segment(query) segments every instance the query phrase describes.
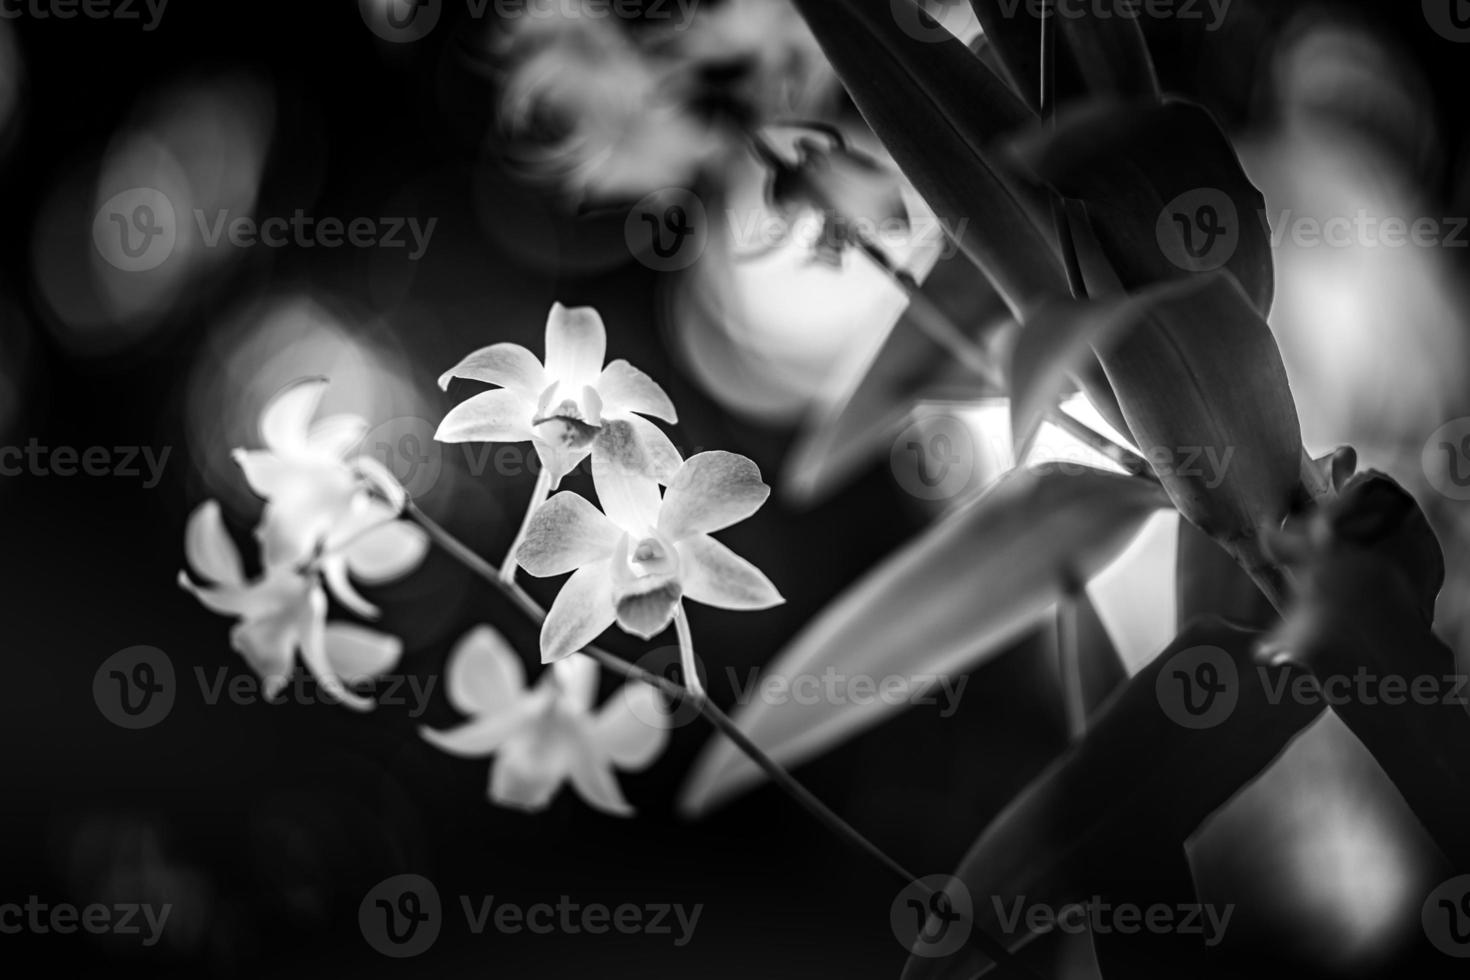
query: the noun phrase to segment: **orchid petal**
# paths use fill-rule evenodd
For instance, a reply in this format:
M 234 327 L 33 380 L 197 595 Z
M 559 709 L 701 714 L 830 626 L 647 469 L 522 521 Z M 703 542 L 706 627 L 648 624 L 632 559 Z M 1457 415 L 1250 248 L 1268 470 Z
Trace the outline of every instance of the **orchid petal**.
M 556 494 L 536 509 L 528 524 L 525 537 L 515 556 L 517 563 L 533 576 L 544 577 L 565 574 L 591 562 L 607 558 L 611 555 L 623 532 L 583 497 L 569 491 Z
M 646 591 L 632 592 L 616 597 L 615 608 L 618 624 L 624 631 L 644 639 L 650 639 L 662 632 L 669 626 L 680 603 L 681 591 L 677 583 L 667 582 Z
M 658 521 L 660 502 L 657 474 L 665 473 L 667 460 L 659 459 L 657 447 L 650 447 L 641 436 L 641 431 L 627 420 L 612 420 L 603 426 L 593 444 L 592 473 L 600 504 L 609 518 L 620 527 L 636 536 L 645 536 Z
M 452 378 L 469 379 L 512 389 L 533 402 L 547 385 L 546 373 L 539 359 L 528 348 L 512 343 L 498 343 L 480 349 L 470 354 L 442 375 L 438 381 L 440 388 L 446 391 Z
M 294 483 L 300 479 L 300 465 L 266 450 L 249 450 L 237 449 L 232 454 L 232 458 L 239 465 L 248 484 L 253 492 L 264 499 L 270 499 L 284 492 Z
M 549 379 L 571 385 L 571 391 L 579 391 L 583 385 L 594 384 L 602 369 L 606 350 L 606 330 L 600 315 L 591 307 L 568 308 L 557 302 L 551 309 L 546 328 L 546 372 Z
M 584 566 L 576 571 L 561 589 L 550 609 L 541 631 L 540 644 L 543 663 L 552 663 L 567 656 L 592 642 L 617 619 L 612 594 L 610 560 L 601 560 Z
M 624 685 L 607 703 L 592 721 L 595 742 L 619 768 L 636 771 L 645 768 L 663 751 L 669 740 L 668 726 L 655 724 L 654 719 L 666 719 L 670 716 L 663 695 L 649 684 L 636 681 Z
M 354 710 L 365 711 L 374 707 L 374 703 L 369 699 L 350 691 L 333 671 L 326 649 L 326 596 L 319 587 L 311 590 L 308 600 L 299 616 L 300 649 L 303 662 L 325 693 Z
M 447 669 L 448 695 L 451 705 L 466 715 L 503 716 L 512 713 L 517 704 L 525 700 L 525 678 L 523 665 L 519 657 L 500 633 L 491 627 L 480 625 L 464 636 L 456 645 L 450 656 Z
M 378 607 L 367 600 L 357 591 L 348 574 L 347 561 L 340 555 L 326 557 L 320 564 L 323 580 L 331 595 L 355 614 L 365 619 L 374 620 L 378 619 L 381 613 Z
M 262 680 L 266 697 L 273 700 L 288 681 L 292 672 L 292 656 L 299 634 L 294 620 L 290 617 L 278 615 L 260 619 L 242 621 L 232 630 L 230 636 L 232 648 L 242 656 L 255 674 Z
M 757 465 L 745 456 L 721 451 L 699 453 L 685 462 L 669 485 L 659 517 L 659 531 L 674 541 L 697 534 L 714 532 L 744 520 L 756 512 L 769 497 L 770 489 L 762 480 Z
M 476 718 L 458 727 L 445 731 L 436 730 L 425 727 L 420 728 L 420 735 L 430 744 L 451 755 L 470 758 L 487 756 L 497 751 L 507 739 L 514 735 L 526 724 L 527 718 L 521 713 L 513 712 L 508 714 L 488 715 Z
M 344 547 L 342 554 L 353 575 L 364 582 L 375 584 L 398 578 L 413 569 L 425 558 L 429 545 L 428 538 L 422 528 L 397 520 L 382 524 L 362 534 Z
M 669 397 L 662 388 L 645 373 L 622 358 L 608 363 L 597 380 L 596 388 L 601 397 L 604 411 L 610 413 L 626 412 L 652 416 L 670 423 L 677 423 L 677 413 Z
M 489 791 L 490 798 L 499 804 L 531 812 L 544 809 L 565 780 L 571 765 L 572 753 L 556 741 L 538 738 L 522 730 L 502 745 L 492 769 Z
M 675 546 L 680 554 L 680 579 L 685 596 L 697 602 L 723 609 L 742 610 L 766 609 L 783 603 L 784 599 L 768 578 L 753 565 L 716 540 L 705 535 L 696 535 L 679 541 Z
M 594 742 L 590 732 L 582 731 L 578 737 L 578 750 L 570 755 L 568 776 L 572 787 L 585 802 L 599 810 L 614 816 L 627 817 L 634 815 L 634 810 L 624 796 L 614 775 L 611 761 Z
M 261 437 L 268 448 L 281 455 L 298 455 L 309 451 L 308 434 L 311 420 L 317 410 L 328 385 L 327 378 L 313 377 L 293 383 L 274 396 L 263 411 L 260 424 Z
M 177 580 L 180 587 L 189 592 L 203 605 L 215 614 L 239 617 L 249 616 L 261 608 L 262 602 L 257 590 L 247 586 L 224 586 L 216 588 L 201 588 L 193 583 L 186 572 L 180 571 Z
M 383 674 L 396 665 L 402 655 L 402 642 L 396 637 L 350 623 L 331 623 L 325 627 L 325 652 L 333 673 L 350 685 L 366 682 Z
M 586 714 L 591 708 L 597 692 L 599 669 L 595 660 L 583 653 L 574 653 L 550 666 L 560 692 L 562 705 L 566 710 L 579 714 Z
M 244 574 L 239 552 L 226 530 L 218 502 L 211 500 L 197 507 L 188 520 L 186 527 L 185 551 L 188 562 L 197 574 L 213 582 L 229 586 L 240 586 L 244 584 Z
M 342 414 L 322 419 L 310 426 L 307 436 L 307 445 L 311 452 L 337 460 L 345 459 L 349 452 L 363 440 L 370 428 L 366 421 L 358 415 Z
M 480 393 L 454 407 L 443 419 L 434 437 L 437 441 L 449 443 L 472 442 L 522 442 L 532 438 L 531 423 L 535 406 L 516 390 L 500 388 Z

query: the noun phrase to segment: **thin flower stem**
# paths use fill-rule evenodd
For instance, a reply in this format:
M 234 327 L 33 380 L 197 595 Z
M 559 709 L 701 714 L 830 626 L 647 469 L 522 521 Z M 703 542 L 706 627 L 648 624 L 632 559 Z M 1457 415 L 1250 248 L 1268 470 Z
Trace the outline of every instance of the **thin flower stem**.
M 676 701 L 689 701 L 709 723 L 769 777 L 773 783 L 837 837 L 877 861 L 910 887 L 917 888 L 929 900 L 936 892 L 832 810 L 752 742 L 719 707 L 706 696 L 646 670 L 596 646 L 588 645 L 582 650 L 611 672 L 631 680 L 650 684 Z M 503 579 L 495 567 L 454 536 L 409 500 L 404 507 L 403 516 L 419 525 L 435 543 L 471 571 L 501 591 L 518 608 L 536 622 L 544 621 L 546 613 L 539 604 L 517 583 Z M 970 943 L 1007 973 L 1025 980 L 1042 980 L 1034 971 L 1019 963 L 1005 945 L 977 927 L 970 931 Z M 676 628 L 680 628 L 681 652 L 685 647 L 686 624 L 681 607 L 676 616 Z M 694 670 L 686 666 L 687 678 L 698 678 Z
M 684 685 L 694 696 L 707 702 L 708 698 L 699 675 L 691 629 L 681 600 L 676 604 L 673 618 L 679 643 L 682 673 Z
M 527 507 L 516 535 L 500 567 L 499 576 L 505 584 L 513 584 L 518 568 L 516 555 L 527 534 L 532 517 L 549 496 L 552 488 L 551 472 L 544 464 L 540 469 Z

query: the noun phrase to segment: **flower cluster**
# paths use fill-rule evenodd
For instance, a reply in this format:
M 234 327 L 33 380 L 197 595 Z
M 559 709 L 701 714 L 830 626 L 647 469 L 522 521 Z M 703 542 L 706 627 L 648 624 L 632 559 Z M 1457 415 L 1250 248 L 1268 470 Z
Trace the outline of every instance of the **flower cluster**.
M 367 422 L 353 415 L 337 415 L 312 423 L 327 384 L 320 378 L 294 384 L 272 400 L 263 413 L 261 429 L 265 450 L 239 450 L 234 455 L 252 489 L 267 502 L 255 535 L 260 545 L 262 572 L 250 581 L 215 501 L 204 502 L 190 517 L 186 533 L 186 556 L 195 573 L 212 584 L 197 585 L 181 570 L 178 581 L 210 610 L 239 620 L 231 633 L 232 644 L 262 680 L 267 695 L 274 698 L 290 679 L 296 653 L 326 693 L 351 707 L 365 711 L 373 703 L 349 689 L 393 667 L 402 651 L 397 638 L 352 624 L 327 622 L 328 593 L 357 615 L 374 620 L 380 612 L 356 591 L 352 579 L 374 585 L 406 574 L 423 559 L 428 540 L 418 528 L 399 520 L 403 492 L 386 469 L 369 455 L 351 455 L 367 431 Z
M 645 639 L 676 626 L 689 690 L 701 694 L 684 598 L 727 609 L 763 609 L 783 601 L 762 573 L 709 535 L 753 515 L 770 495 L 753 461 L 730 453 L 706 452 L 685 460 L 652 418 L 674 423 L 678 415 L 663 388 L 623 359 L 606 363 L 607 331 L 596 310 L 555 305 L 547 318 L 544 361 L 522 346 L 503 342 L 474 351 L 439 379 L 443 388 L 456 378 L 491 385 L 449 411 L 435 437 L 443 442 L 531 443 L 541 461 L 537 487 L 499 578 L 512 591 L 517 566 L 540 578 L 571 573 L 541 626 L 541 661 L 551 665 L 529 689 L 520 660 L 498 632 L 482 626 L 463 638 L 449 660 L 450 702 L 469 719 L 452 731 L 423 730 L 424 739 L 452 755 L 496 757 L 488 795 L 497 803 L 529 810 L 545 808 L 564 782 L 604 813 L 631 814 L 613 773 L 646 767 L 667 742 L 667 710 L 657 690 L 636 680 L 594 712 L 598 664 L 582 651 L 612 624 Z M 372 705 L 350 687 L 390 668 L 402 652 L 397 639 L 357 625 L 327 622 L 328 596 L 366 619 L 379 611 L 355 590 L 354 581 L 379 582 L 407 573 L 422 559 L 429 539 L 420 527 L 402 520 L 407 495 L 379 461 L 354 452 L 368 425 L 352 415 L 313 421 L 327 382 L 315 378 L 290 387 L 267 406 L 260 426 L 265 448 L 234 453 L 250 485 L 266 502 L 257 532 L 263 569 L 250 580 L 215 502 L 201 504 L 188 521 L 185 552 L 202 586 L 181 571 L 180 583 L 212 611 L 237 618 L 232 641 L 274 697 L 289 679 L 296 653 L 327 692 L 356 709 Z M 600 510 L 580 495 L 554 492 L 566 474 L 589 458 Z

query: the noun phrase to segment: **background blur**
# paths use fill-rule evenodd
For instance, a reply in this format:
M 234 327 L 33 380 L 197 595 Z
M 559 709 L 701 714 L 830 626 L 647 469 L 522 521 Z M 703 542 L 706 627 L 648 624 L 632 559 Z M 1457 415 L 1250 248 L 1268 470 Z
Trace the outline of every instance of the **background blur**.
M 447 0 L 435 30 L 411 44 L 383 39 L 367 4 L 171 1 L 158 19 L 38 17 L 48 7 L 6 7 L 0 23 L 0 159 L 11 224 L 0 246 L 0 445 L 137 451 L 137 474 L 0 476 L 0 622 L 9 674 L 0 688 L 0 723 L 7 737 L 0 821 L 0 901 L 174 903 L 168 930 L 151 950 L 128 937 L 0 935 L 0 956 L 40 955 L 57 972 L 304 976 L 349 969 L 370 977 L 411 969 L 441 976 L 895 976 L 907 956 L 888 926 L 898 884 L 827 837 L 782 796 L 763 787 L 697 824 L 679 819 L 671 804 L 708 730 L 688 724 L 653 769 L 625 780 L 637 819 L 606 819 L 564 792 L 547 813 L 523 817 L 485 802 L 486 765 L 444 757 L 417 738 L 417 725 L 449 726 L 456 717 L 438 689 L 422 719 L 391 705 L 364 717 L 333 706 L 207 704 L 194 671 L 244 673 L 221 621 L 176 587 L 185 517 L 205 497 L 221 499 L 233 530 L 246 532 L 257 512 L 228 450 L 258 442 L 254 424 L 267 397 L 295 377 L 332 376 L 326 411 L 358 411 L 425 508 L 493 559 L 509 545 L 533 475 L 476 473 L 472 459 L 429 438 L 453 400 L 433 382 L 467 350 L 503 339 L 538 349 L 549 304 L 596 305 L 608 324 L 610 356 L 626 357 L 662 382 L 681 411 L 673 439 L 687 453 L 717 447 L 749 455 L 778 483 L 814 414 L 890 328 L 901 304 L 851 266 L 745 264 L 720 255 L 675 273 L 630 253 L 623 204 L 578 199 L 538 172 L 505 128 L 503 40 L 517 29 Z M 1272 207 L 1310 214 L 1470 215 L 1464 69 L 1470 48 L 1432 30 L 1418 3 L 1235 2 L 1223 29 L 1207 36 L 1151 20 L 1146 27 L 1167 88 L 1207 103 L 1226 121 Z M 1453 543 L 1467 512 L 1427 486 L 1419 451 L 1436 428 L 1470 412 L 1464 282 L 1470 249 L 1296 249 L 1278 250 L 1277 328 L 1313 449 L 1349 442 L 1417 489 Z M 1416 910 L 1393 899 L 1427 860 L 1382 791 L 1302 797 L 1280 780 L 1240 801 L 1260 822 L 1220 831 L 1251 844 L 1229 861 L 1200 857 L 1214 888 L 1249 911 L 1229 942 L 1291 958 L 1304 976 L 1430 975 Z M 988 819 L 1066 744 L 1065 721 L 1029 642 L 975 674 L 953 718 L 915 709 L 800 770 L 832 806 L 918 873 L 947 873 Z M 691 611 L 707 665 L 763 665 L 825 602 L 932 519 L 935 506 L 906 493 L 884 445 L 814 500 L 788 492 L 723 537 L 781 587 L 788 604 L 764 615 Z M 357 905 L 375 882 L 402 871 L 428 875 L 448 904 L 461 894 L 517 902 L 704 903 L 692 943 L 677 949 L 668 936 L 471 936 L 454 912 L 433 951 L 404 964 L 378 956 L 358 933 Z M 92 239 L 99 204 L 139 185 L 161 190 L 181 212 L 436 222 L 422 257 L 407 247 L 214 247 L 185 219 L 163 267 L 133 274 L 104 263 Z M 403 672 L 436 679 L 451 644 L 476 623 L 492 622 L 528 654 L 536 631 L 451 561 L 434 553 L 421 571 L 374 594 L 406 648 Z M 126 732 L 97 711 L 91 681 L 108 655 L 141 643 L 166 651 L 181 679 L 179 699 L 163 724 Z M 704 15 L 741 7 L 712 49 L 766 51 L 796 23 L 752 3 L 701 1 Z M 735 147 L 701 147 L 732 197 L 761 190 Z M 1447 631 L 1463 630 L 1466 562 L 1458 556 L 1442 619 Z M 812 100 L 850 127 L 861 124 L 820 76 Z M 1311 770 L 1342 775 L 1365 763 L 1321 757 Z M 591 62 L 558 78 L 590 86 L 599 76 Z M 644 649 L 618 635 L 607 646 L 636 659 Z M 165 460 L 155 486 L 146 459 Z

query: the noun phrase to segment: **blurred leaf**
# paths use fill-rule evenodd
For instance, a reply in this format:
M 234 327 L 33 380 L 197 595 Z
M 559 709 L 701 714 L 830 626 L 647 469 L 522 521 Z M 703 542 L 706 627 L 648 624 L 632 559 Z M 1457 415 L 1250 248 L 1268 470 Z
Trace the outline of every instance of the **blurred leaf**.
M 1224 546 L 1274 601 L 1286 592 L 1280 571 L 1262 551 L 1261 534 L 1278 529 L 1300 490 L 1302 447 L 1299 423 L 1280 352 L 1271 332 L 1232 277 L 1224 272 L 1195 279 L 1187 288 L 1166 294 L 1125 338 L 1099 355 L 1140 452 L 1148 458 L 1181 514 Z
M 1085 739 L 1045 771 L 992 822 L 966 856 L 955 874 L 974 898 L 975 926 L 1018 947 L 1030 937 L 1004 934 L 993 899 L 1005 906 L 1016 899 L 1057 909 L 1097 894 L 1137 888 L 1152 878 L 1142 855 L 1163 856 L 1176 868 L 1186 840 L 1207 817 L 1263 771 L 1320 712 L 1321 708 L 1271 700 L 1265 681 L 1272 672 L 1258 672 L 1252 660 L 1258 634 L 1210 618 L 1189 624 L 1174 643 L 1113 698 Z M 1223 653 L 1235 670 L 1237 701 L 1227 717 L 1210 727 L 1188 728 L 1173 720 L 1160 695 L 1160 681 L 1175 655 L 1203 648 Z M 904 976 L 913 980 L 973 977 L 987 967 L 980 954 L 968 948 L 945 958 L 910 957 Z
M 1273 539 L 1272 548 L 1298 572 L 1299 594 L 1283 623 L 1263 646 L 1262 656 L 1274 664 L 1288 663 L 1308 670 L 1325 686 L 1335 678 L 1348 681 L 1331 689 L 1333 710 L 1379 762 L 1441 849 L 1460 871 L 1470 869 L 1470 831 L 1461 802 L 1470 788 L 1470 708 L 1453 652 L 1432 633 L 1434 602 L 1445 578 L 1442 552 L 1426 518 L 1412 497 L 1389 477 L 1370 471 L 1350 480 L 1339 497 L 1290 532 Z M 1390 678 L 1400 678 L 1404 688 L 1395 696 L 1382 684 Z M 1427 685 L 1430 697 L 1419 696 L 1416 685 Z
M 762 678 L 821 677 L 829 668 L 846 677 L 907 677 L 910 694 L 978 664 L 1039 623 L 1066 590 L 1091 577 L 1118 556 L 1148 516 L 1166 504 L 1163 493 L 1145 481 L 1072 465 L 1013 471 L 984 495 L 942 520 L 835 600 L 778 656 Z M 790 765 L 815 756 L 889 716 L 903 704 L 768 703 L 757 698 L 737 711 L 734 719 L 753 741 L 779 762 Z M 725 739 L 711 741 L 682 797 L 683 810 L 702 814 L 759 779 L 759 771 Z
M 1019 317 L 1050 296 L 1067 294 L 1064 274 L 1043 224 L 1030 217 L 1049 214 L 1044 193 L 996 171 L 985 150 L 995 139 L 1035 121 L 1035 114 L 959 40 L 921 41 L 907 33 L 886 5 L 857 0 L 794 0 L 866 120 L 902 170 L 954 236 L 966 255 L 983 271 Z M 939 28 L 925 12 L 915 11 L 922 24 Z
M 922 309 L 912 306 L 903 314 L 852 389 L 815 411 L 787 457 L 781 480 L 781 491 L 788 500 L 811 507 L 852 477 L 857 470 L 888 450 L 919 403 L 926 400 L 972 401 L 1005 393 L 961 364 L 914 319 L 939 313 L 950 323 L 955 324 L 969 342 L 981 346 L 1000 320 L 1009 318 L 1003 302 L 989 285 L 975 276 L 973 266 L 960 255 L 941 260 L 920 288 L 929 305 Z
M 1100 100 L 1061 114 L 1055 128 L 1039 129 L 1014 143 L 1014 151 L 1025 167 L 1066 196 L 1085 201 L 1103 252 L 1111 262 L 1126 289 L 1135 290 L 1163 281 L 1229 268 L 1263 317 L 1270 312 L 1274 290 L 1273 258 L 1264 198 L 1244 172 L 1231 142 L 1205 108 L 1176 99 L 1162 104 Z
M 1083 11 L 1074 7 L 1064 16 L 1052 17 L 1057 30 L 1055 78 L 1060 102 L 1086 94 L 1159 98 L 1159 82 L 1137 18 Z M 970 0 L 985 33 L 1012 86 L 1033 109 L 1039 111 L 1041 31 L 1040 5 L 1033 0 Z

